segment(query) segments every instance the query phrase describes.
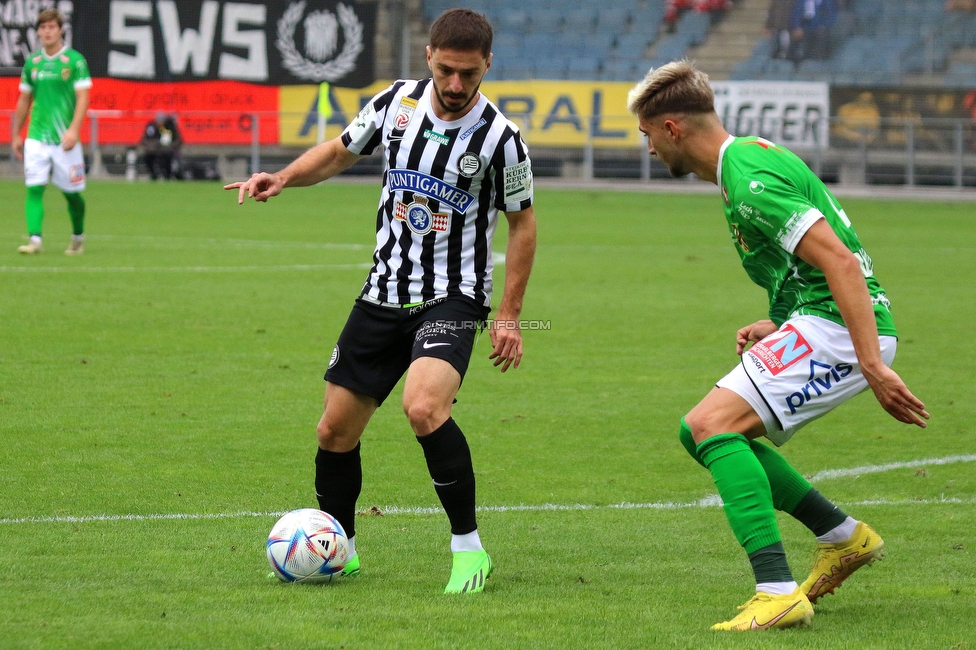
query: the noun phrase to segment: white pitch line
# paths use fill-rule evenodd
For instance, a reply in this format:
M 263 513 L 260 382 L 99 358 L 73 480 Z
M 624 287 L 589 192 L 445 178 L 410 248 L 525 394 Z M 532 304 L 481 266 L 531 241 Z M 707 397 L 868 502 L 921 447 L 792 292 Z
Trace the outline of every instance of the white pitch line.
M 222 273 L 245 272 L 286 271 L 310 271 L 368 269 L 372 267 L 372 263 L 358 263 L 354 264 L 296 265 L 275 265 L 263 266 L 259 265 L 237 266 L 193 266 L 171 267 L 83 267 L 77 266 L 40 267 L 0 266 L 0 272 L 19 273 L 138 273 L 151 272 L 174 273 Z
M 966 455 L 957 455 L 938 458 L 899 462 L 895 462 L 877 465 L 869 465 L 845 469 L 825 470 L 815 474 L 808 479 L 812 481 L 844 477 L 857 476 L 865 474 L 884 472 L 893 470 L 932 465 L 943 465 L 961 462 L 971 462 L 976 461 L 976 454 L 968 454 Z
M 6 518 L 0 519 L 0 524 L 69 523 L 124 521 L 195 520 L 230 519 L 256 517 L 281 517 L 285 512 L 264 512 L 242 511 L 234 513 L 179 513 L 139 515 L 135 514 Z M 710 495 L 692 502 L 677 502 L 623 503 L 604 505 L 574 504 L 551 504 L 499 506 L 483 506 L 476 509 L 480 512 L 500 513 L 520 512 L 611 510 L 660 510 L 721 507 L 722 502 L 718 495 Z M 952 463 L 976 461 L 976 454 L 970 454 L 931 459 L 925 459 L 819 472 L 812 479 L 834 478 L 929 465 L 943 465 Z M 976 503 L 976 496 L 968 499 L 948 498 L 943 497 L 936 499 L 902 499 L 898 500 L 878 499 L 837 503 L 842 506 L 891 506 L 914 505 L 963 504 Z M 378 509 L 384 515 L 417 515 L 438 514 L 444 511 L 438 507 L 411 507 L 387 506 Z M 370 515 L 370 509 L 357 514 Z
M 370 250 L 374 247 L 368 244 L 304 241 L 254 240 L 226 238 L 207 238 L 179 236 L 89 234 L 85 238 L 90 242 L 134 242 L 142 246 L 153 245 L 164 247 L 178 247 L 183 250 L 190 247 L 211 249 L 216 248 L 300 249 L 313 250 Z M 2 237 L 26 239 L 22 235 L 10 233 L 0 233 Z
M 206 520 L 250 518 L 277 518 L 285 515 L 285 511 L 262 512 L 242 511 L 234 513 L 189 513 L 70 516 L 30 517 L 0 519 L 0 525 L 48 523 L 81 523 L 127 521 Z M 678 502 L 624 503 L 604 505 L 576 504 L 551 504 L 477 507 L 477 511 L 483 513 L 534 512 L 567 512 L 609 510 L 663 510 L 722 507 L 722 503 L 716 494 L 691 502 Z M 902 499 L 898 500 L 878 499 L 837 503 L 842 506 L 892 506 L 958 504 L 976 504 L 976 498 L 964 499 L 943 497 L 938 499 Z M 386 506 L 378 509 L 383 516 L 410 515 L 434 515 L 444 513 L 441 507 L 412 507 Z M 360 515 L 375 514 L 375 510 L 366 510 L 356 513 Z

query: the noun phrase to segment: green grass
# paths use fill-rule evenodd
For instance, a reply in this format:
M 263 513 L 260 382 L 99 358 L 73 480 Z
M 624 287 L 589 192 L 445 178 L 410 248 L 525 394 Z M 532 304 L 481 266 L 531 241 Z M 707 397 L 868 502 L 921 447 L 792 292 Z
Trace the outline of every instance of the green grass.
M 751 572 L 719 508 L 611 508 L 615 504 L 690 503 L 715 493 L 709 476 L 688 458 L 676 440 L 677 422 L 735 362 L 734 331 L 765 314 L 765 293 L 747 281 L 731 245 L 716 197 L 538 190 L 539 248 L 523 317 L 551 322 L 551 330 L 526 332 L 524 366 L 503 376 L 490 366 L 487 337 L 478 344 L 454 414 L 470 441 L 479 482 L 480 530 L 498 567 L 483 595 L 471 598 L 443 597 L 450 563 L 445 515 L 390 514 L 360 518 L 357 540 L 365 568 L 360 579 L 321 587 L 286 585 L 268 579 L 263 544 L 277 512 L 313 504 L 313 461 L 325 366 L 369 263 L 378 185 L 331 185 L 287 192 L 267 205 L 237 206 L 233 196 L 210 184 L 91 184 L 86 255 L 66 259 L 68 220 L 60 193 L 47 191 L 46 254 L 28 259 L 14 253 L 23 238 L 23 184 L 0 182 L 0 618 L 0 647 L 23 648 L 578 648 L 976 648 L 970 622 L 976 618 L 972 522 L 976 513 L 976 480 L 970 463 L 934 464 L 818 481 L 820 490 L 883 533 L 890 555 L 821 602 L 812 629 L 742 636 L 715 635 L 707 626 L 730 616 L 752 589 Z M 934 415 L 926 431 L 896 423 L 866 394 L 803 430 L 783 451 L 802 473 L 976 453 L 972 436 L 976 254 L 972 204 L 844 200 L 892 302 L 901 340 L 896 367 Z M 438 505 L 419 449 L 401 412 L 399 388 L 373 418 L 363 442 L 365 485 L 359 508 L 424 508 Z M 784 540 L 795 573 L 804 578 L 814 549 L 808 531 L 781 517 Z M 498 510 L 498 506 L 591 505 L 585 510 Z M 135 514 L 136 519 L 53 521 L 49 519 Z M 504 251 L 504 225 L 495 250 Z

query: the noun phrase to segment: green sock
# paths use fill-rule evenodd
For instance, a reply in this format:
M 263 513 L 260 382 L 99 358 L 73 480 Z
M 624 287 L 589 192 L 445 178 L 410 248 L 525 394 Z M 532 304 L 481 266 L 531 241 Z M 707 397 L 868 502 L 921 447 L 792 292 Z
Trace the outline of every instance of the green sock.
M 771 488 L 774 506 L 778 510 L 788 513 L 803 524 L 816 535 L 822 535 L 844 522 L 848 516 L 824 497 L 777 452 L 769 446 L 754 440 L 749 445 L 766 472 Z
M 42 230 L 42 224 L 44 213 L 43 197 L 46 185 L 28 186 L 25 208 L 28 234 L 31 236 L 41 236 Z
M 742 434 L 729 433 L 710 437 L 697 446 L 697 454 L 711 473 L 723 501 L 726 515 L 739 543 L 750 554 L 764 547 L 775 544 L 781 541 L 775 515 L 769 481 L 763 468 L 750 447 L 749 442 Z
M 770 447 L 754 440 L 749 442 L 750 448 L 762 466 L 770 485 L 774 509 L 792 514 L 801 500 L 813 487 L 780 455 Z M 699 455 L 690 428 L 682 417 L 679 433 L 679 440 L 691 456 L 700 464 L 704 465 Z
M 72 225 L 72 231 L 74 235 L 81 235 L 84 231 L 85 207 L 85 201 L 80 193 L 75 193 L 63 192 L 68 204 L 68 210 Z
M 773 502 L 776 509 L 788 513 L 792 513 L 803 498 L 812 488 L 809 482 L 798 472 L 777 452 L 769 446 L 754 440 L 749 442 L 751 449 L 763 468 L 768 478 L 772 494 Z
M 749 554 L 749 560 L 752 567 L 757 584 L 776 582 L 792 582 L 794 579 L 787 562 L 784 548 L 781 542 L 761 548 L 754 552 Z
M 802 498 L 794 509 L 789 514 L 802 523 L 817 536 L 823 535 L 843 523 L 847 518 L 847 514 L 824 497 L 815 489 L 811 487 L 807 494 Z
M 848 515 L 825 498 L 775 450 L 764 444 L 752 439 L 749 444 L 751 450 L 761 465 L 769 483 L 774 509 L 788 513 L 803 524 L 817 536 L 822 535 L 844 522 Z M 682 417 L 679 432 L 679 439 L 686 450 L 698 463 L 704 466 L 690 428 Z

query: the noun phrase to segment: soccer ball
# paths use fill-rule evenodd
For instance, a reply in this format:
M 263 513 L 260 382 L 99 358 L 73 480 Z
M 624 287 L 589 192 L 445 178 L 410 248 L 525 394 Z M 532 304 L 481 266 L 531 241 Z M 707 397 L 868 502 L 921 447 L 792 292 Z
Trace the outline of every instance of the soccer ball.
M 269 535 L 266 548 L 267 558 L 276 575 L 284 582 L 322 583 L 329 582 L 341 572 L 348 560 L 348 540 L 340 524 L 329 514 L 319 510 L 307 508 L 290 511 L 277 521 Z

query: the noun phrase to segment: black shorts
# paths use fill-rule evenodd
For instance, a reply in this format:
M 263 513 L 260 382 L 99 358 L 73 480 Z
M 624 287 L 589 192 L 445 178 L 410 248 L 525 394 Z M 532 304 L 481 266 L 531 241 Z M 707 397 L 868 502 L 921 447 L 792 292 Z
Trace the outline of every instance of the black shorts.
M 416 307 L 393 307 L 376 305 L 361 299 L 357 300 L 335 347 L 324 380 L 376 399 L 380 404 L 385 400 L 413 361 L 420 357 L 435 357 L 449 362 L 464 379 L 477 334 L 484 326 L 489 310 L 469 298 L 452 296 L 434 300 Z

